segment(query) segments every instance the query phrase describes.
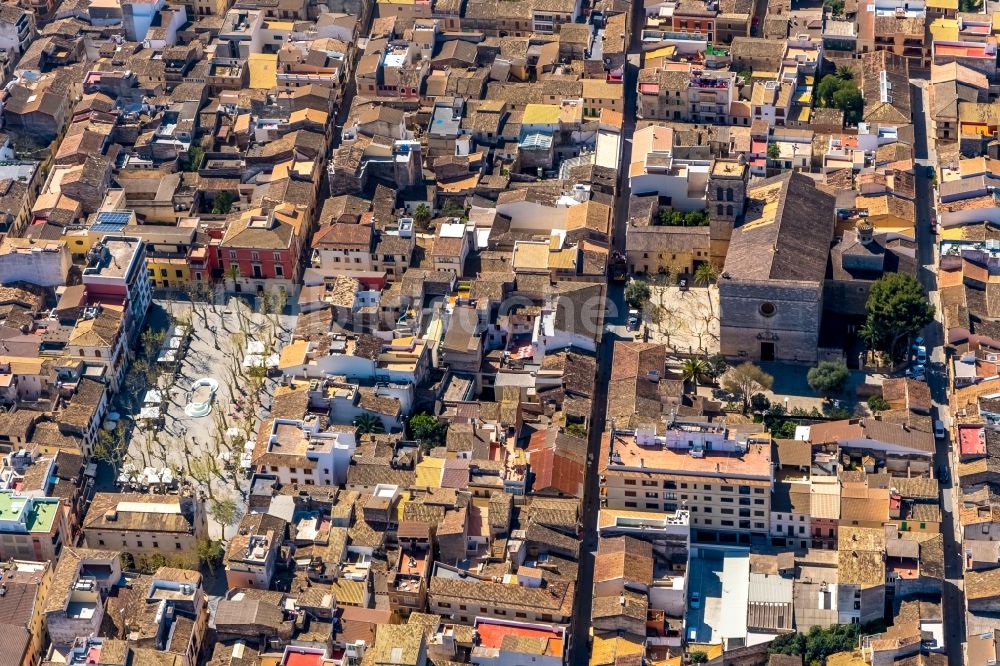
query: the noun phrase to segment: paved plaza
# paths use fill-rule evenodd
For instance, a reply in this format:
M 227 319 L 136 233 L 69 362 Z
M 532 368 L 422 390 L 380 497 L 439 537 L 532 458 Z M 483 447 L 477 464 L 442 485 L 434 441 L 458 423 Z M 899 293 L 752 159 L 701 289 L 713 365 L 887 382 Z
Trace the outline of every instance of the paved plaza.
M 120 480 L 150 468 L 160 474 L 167 469 L 175 480 L 186 479 L 198 485 L 208 496 L 220 501 L 228 499 L 243 508 L 247 486 L 249 457 L 260 421 L 266 417 L 277 380 L 266 375 L 266 365 L 273 363 L 295 326 L 295 316 L 254 314 L 243 300 L 233 299 L 224 305 L 165 300 L 155 300 L 150 316 L 150 329 L 163 332 L 163 346 L 158 355 L 157 386 L 150 386 L 135 414 L 129 415 L 134 423 Z M 209 512 L 210 535 L 215 538 L 222 536 L 222 530 Z M 257 386 L 258 401 L 248 398 Z

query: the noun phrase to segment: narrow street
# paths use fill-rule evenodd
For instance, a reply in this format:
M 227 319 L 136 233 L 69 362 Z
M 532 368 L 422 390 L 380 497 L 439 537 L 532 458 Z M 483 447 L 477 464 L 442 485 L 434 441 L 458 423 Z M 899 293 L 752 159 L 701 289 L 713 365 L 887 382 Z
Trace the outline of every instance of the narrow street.
M 913 80 L 911 106 L 916 111 L 913 120 L 914 124 L 916 169 L 916 235 L 919 270 L 918 276 L 936 310 L 936 318 L 923 332 L 930 355 L 927 378 L 932 398 L 932 416 L 950 426 L 951 422 L 948 406 L 948 374 L 937 282 L 936 236 L 931 232 L 930 224 L 934 214 L 933 207 L 934 195 L 928 167 L 936 166 L 937 160 L 926 101 L 925 81 Z M 952 483 L 956 476 L 949 440 L 945 438 L 936 440 L 936 466 L 948 466 L 949 482 L 940 482 L 942 518 L 941 529 L 944 539 L 945 578 L 942 596 L 942 612 L 947 621 L 945 644 L 949 664 L 963 664 L 963 644 L 965 640 L 965 604 L 962 583 L 963 571 L 960 529 L 957 518 L 956 493 Z
M 595 556 L 597 545 L 597 520 L 600 507 L 599 494 L 600 490 L 598 466 L 602 436 L 607 426 L 607 389 L 611 372 L 615 337 L 608 326 L 623 323 L 628 309 L 624 306 L 624 284 L 610 281 L 608 287 L 603 339 L 597 353 L 597 372 L 588 442 L 589 462 L 586 469 L 582 522 L 582 543 L 575 604 L 574 620 L 571 628 L 573 639 L 568 655 L 568 664 L 584 664 L 589 662 L 589 630 L 592 611 Z M 623 83 L 626 94 L 612 237 L 612 249 L 624 251 L 629 202 L 628 181 L 627 175 L 632 153 L 631 138 L 635 130 L 637 100 L 635 94 L 627 93 L 636 89 L 641 41 L 640 27 L 642 23 L 644 9 L 642 3 L 633 3 L 630 20 L 631 38 Z

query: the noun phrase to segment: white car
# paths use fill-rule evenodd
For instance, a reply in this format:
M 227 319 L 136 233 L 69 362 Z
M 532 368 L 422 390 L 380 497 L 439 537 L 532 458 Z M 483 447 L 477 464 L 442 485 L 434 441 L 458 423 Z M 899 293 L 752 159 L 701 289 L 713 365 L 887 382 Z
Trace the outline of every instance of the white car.
M 934 422 L 933 429 L 935 438 L 940 439 L 944 439 L 946 436 L 946 431 L 943 422 L 940 420 L 935 420 Z
M 927 360 L 927 351 L 925 345 L 915 345 L 914 347 L 915 357 L 918 364 L 926 364 Z

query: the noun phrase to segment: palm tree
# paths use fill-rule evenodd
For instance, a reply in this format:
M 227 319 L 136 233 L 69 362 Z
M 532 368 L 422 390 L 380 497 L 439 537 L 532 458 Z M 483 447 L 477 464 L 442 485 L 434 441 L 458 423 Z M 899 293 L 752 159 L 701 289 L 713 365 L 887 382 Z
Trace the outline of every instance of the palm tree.
M 719 276 L 719 272 L 715 265 L 710 262 L 704 262 L 699 264 L 695 271 L 694 278 L 695 283 L 703 286 L 707 286 L 711 283 L 717 280 Z
M 385 431 L 384 426 L 381 420 L 375 416 L 369 413 L 364 413 L 357 417 L 354 422 L 358 434 L 379 434 Z
M 878 342 L 881 338 L 881 334 L 879 330 L 870 323 L 867 322 L 858 329 L 857 334 L 865 344 L 865 355 L 866 357 L 877 348 Z
M 226 271 L 226 275 L 233 281 L 234 286 L 234 290 L 235 290 L 237 282 L 241 276 L 240 265 L 236 263 L 232 263 Z
M 708 374 L 710 368 L 707 362 L 701 358 L 689 358 L 684 361 L 682 370 L 684 380 L 692 382 L 697 393 L 699 378 L 704 375 Z
M 837 68 L 835 75 L 839 79 L 845 81 L 849 81 L 854 79 L 854 71 L 850 67 L 846 66 L 841 66 Z

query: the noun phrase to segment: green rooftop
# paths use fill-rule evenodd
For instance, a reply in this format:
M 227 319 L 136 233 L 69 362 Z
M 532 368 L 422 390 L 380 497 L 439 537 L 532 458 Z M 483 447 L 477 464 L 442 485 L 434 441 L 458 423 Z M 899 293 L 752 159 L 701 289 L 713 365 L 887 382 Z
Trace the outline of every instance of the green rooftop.
M 718 56 L 723 57 L 729 54 L 729 50 L 709 43 L 706 47 L 706 56 Z
M 10 491 L 0 491 L 0 522 L 23 522 L 25 531 L 46 533 L 50 532 L 58 511 L 59 502 L 58 498 L 29 498 L 16 496 Z M 26 512 L 25 504 L 30 504 Z

